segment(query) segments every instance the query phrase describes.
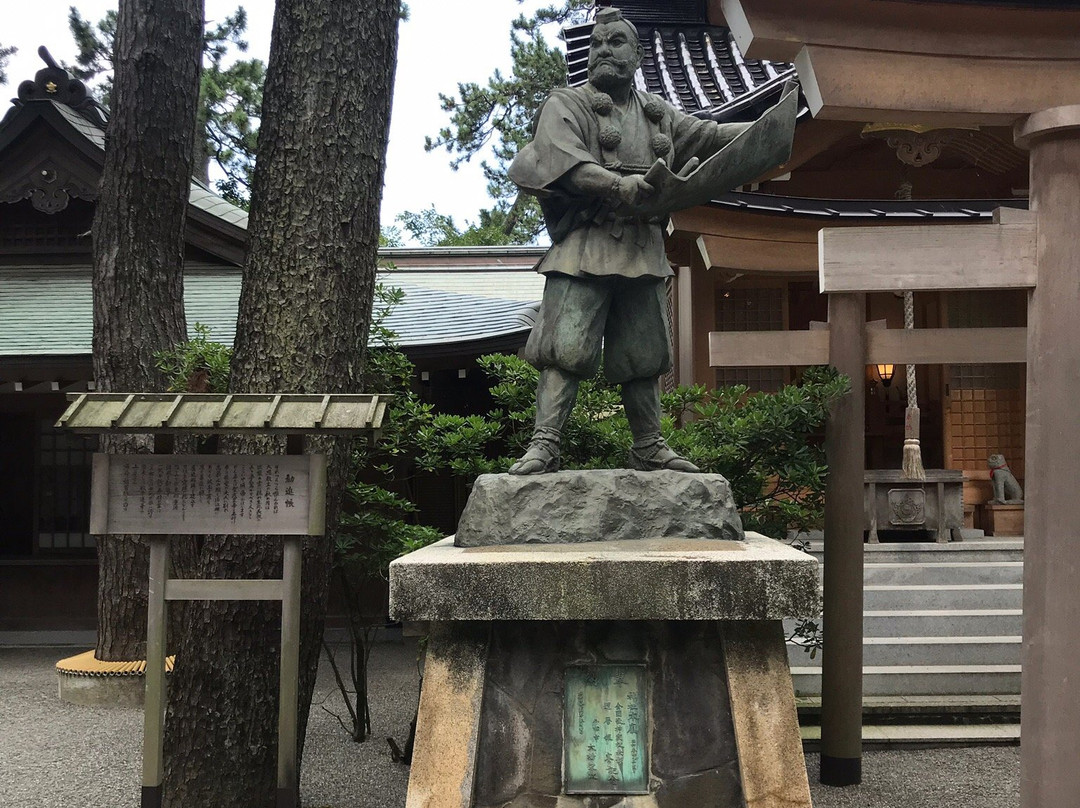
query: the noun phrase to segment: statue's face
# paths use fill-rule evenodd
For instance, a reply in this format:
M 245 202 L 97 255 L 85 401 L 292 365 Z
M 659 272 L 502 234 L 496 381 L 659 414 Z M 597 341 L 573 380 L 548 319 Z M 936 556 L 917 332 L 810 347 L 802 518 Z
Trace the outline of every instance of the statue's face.
M 630 28 L 621 22 L 597 24 L 591 36 L 589 56 L 588 76 L 591 83 L 601 90 L 624 87 L 629 85 L 640 62 L 640 45 Z

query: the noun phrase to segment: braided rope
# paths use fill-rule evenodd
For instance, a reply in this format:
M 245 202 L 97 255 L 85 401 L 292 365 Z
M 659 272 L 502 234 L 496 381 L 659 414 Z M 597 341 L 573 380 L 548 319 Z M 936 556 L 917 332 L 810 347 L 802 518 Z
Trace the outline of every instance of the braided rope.
M 907 363 L 906 368 L 907 398 L 909 407 L 918 407 L 916 379 L 916 365 Z M 904 291 L 904 326 L 905 330 L 914 330 L 914 316 L 913 293 L 910 291 Z

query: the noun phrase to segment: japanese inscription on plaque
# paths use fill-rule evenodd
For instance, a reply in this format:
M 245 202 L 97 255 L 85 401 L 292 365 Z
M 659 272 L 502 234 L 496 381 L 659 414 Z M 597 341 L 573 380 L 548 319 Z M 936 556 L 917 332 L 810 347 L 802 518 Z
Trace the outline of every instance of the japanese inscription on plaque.
M 648 734 L 646 672 L 644 665 L 596 665 L 568 667 L 565 673 L 564 736 L 564 783 L 566 794 L 648 794 Z
M 94 457 L 91 532 L 97 534 L 217 534 L 321 535 L 323 531 L 323 504 L 325 485 L 325 455 L 249 456 L 207 455 L 98 455 Z

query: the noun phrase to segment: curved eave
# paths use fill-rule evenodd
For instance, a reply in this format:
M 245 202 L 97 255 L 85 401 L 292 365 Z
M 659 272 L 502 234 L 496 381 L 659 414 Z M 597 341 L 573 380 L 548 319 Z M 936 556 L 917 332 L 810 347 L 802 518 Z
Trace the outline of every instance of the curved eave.
M 531 329 L 524 329 L 516 332 L 502 334 L 481 339 L 467 340 L 459 342 L 446 342 L 415 344 L 400 347 L 415 365 L 443 365 L 448 368 L 458 366 L 463 361 L 471 361 L 476 357 L 492 353 L 515 353 L 525 345 Z

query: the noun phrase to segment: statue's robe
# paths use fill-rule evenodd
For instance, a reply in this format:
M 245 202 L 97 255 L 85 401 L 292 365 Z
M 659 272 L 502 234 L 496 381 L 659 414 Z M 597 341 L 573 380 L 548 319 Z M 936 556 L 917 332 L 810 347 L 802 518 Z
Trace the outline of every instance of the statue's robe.
M 544 103 L 535 124 L 534 139 L 520 151 L 510 167 L 509 176 L 521 189 L 538 197 L 553 245 L 536 269 L 545 274 L 639 277 L 648 276 L 663 278 L 673 274 L 664 254 L 663 227 L 666 218 L 639 219 L 615 215 L 606 200 L 572 195 L 560 181 L 577 166 L 590 162 L 621 174 L 644 174 L 659 157 L 676 171 L 694 156 L 704 161 L 747 128 L 749 123 L 721 124 L 696 118 L 677 110 L 657 96 L 632 89 L 625 111 L 615 106 L 604 113 L 606 95 L 589 85 L 555 90 Z

